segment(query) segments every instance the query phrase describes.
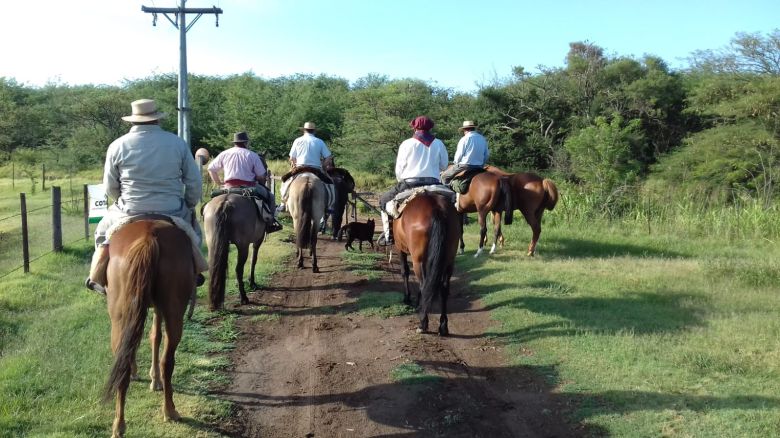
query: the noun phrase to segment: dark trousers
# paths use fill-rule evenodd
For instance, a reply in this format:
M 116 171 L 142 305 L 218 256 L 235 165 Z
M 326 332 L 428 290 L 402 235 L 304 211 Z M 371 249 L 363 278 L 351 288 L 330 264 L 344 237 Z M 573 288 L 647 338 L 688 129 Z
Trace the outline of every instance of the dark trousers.
M 461 164 L 457 164 L 446 170 L 442 173 L 441 178 L 443 184 L 448 185 L 455 175 L 465 170 L 470 169 L 476 169 L 484 167 L 477 165 Z

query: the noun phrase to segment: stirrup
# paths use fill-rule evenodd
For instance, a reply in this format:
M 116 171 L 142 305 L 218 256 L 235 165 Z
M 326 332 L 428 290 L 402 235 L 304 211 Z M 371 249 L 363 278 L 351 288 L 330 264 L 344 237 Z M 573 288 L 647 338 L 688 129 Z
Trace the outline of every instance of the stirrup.
M 197 273 L 196 278 L 196 287 L 203 286 L 201 285 L 205 284 L 205 276 L 201 273 Z
M 85 286 L 86 288 L 95 292 L 103 296 L 107 296 L 107 291 L 105 287 L 93 281 L 88 277 L 85 281 Z
M 382 246 L 389 246 L 394 244 L 394 241 L 392 237 L 392 235 L 390 239 L 386 239 L 384 234 L 382 235 L 381 235 L 377 241 L 377 245 Z
M 282 230 L 283 228 L 282 224 L 281 224 L 276 220 L 272 221 L 274 222 L 267 222 L 266 225 L 265 232 L 267 233 L 271 233 Z

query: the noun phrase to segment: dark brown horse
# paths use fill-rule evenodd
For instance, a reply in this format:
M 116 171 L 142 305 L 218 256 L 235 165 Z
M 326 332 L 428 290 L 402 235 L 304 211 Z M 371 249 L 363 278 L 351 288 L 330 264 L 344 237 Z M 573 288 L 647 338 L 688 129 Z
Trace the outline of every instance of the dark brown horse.
M 553 210 L 559 199 L 558 189 L 552 180 L 544 178 L 532 173 L 507 173 L 494 166 L 487 166 L 488 171 L 497 175 L 507 177 L 512 191 L 512 207 L 510 211 L 520 210 L 533 233 L 531 243 L 529 244 L 527 256 L 533 256 L 541 233 L 541 223 L 544 210 Z M 499 241 L 503 246 L 503 236 L 500 234 Z
M 326 212 L 320 227 L 320 233 L 325 234 L 327 230 L 327 223 L 329 218 L 332 217 L 332 240 L 336 240 L 340 230 L 348 198 L 350 193 L 354 192 L 355 188 L 355 182 L 352 176 L 346 169 L 331 167 L 325 170 L 333 182 L 334 186 L 335 201 L 332 214 Z
M 250 274 L 249 288 L 254 291 L 258 288 L 255 282 L 255 270 L 259 248 L 264 239 L 266 223 L 258 216 L 254 199 L 236 194 L 224 194 L 212 198 L 203 208 L 205 236 L 208 249 L 210 310 L 222 309 L 224 303 L 226 276 L 230 243 L 234 244 L 238 251 L 235 272 L 240 294 L 240 303 L 244 305 L 249 304 L 244 285 L 244 267 L 248 257 L 250 243 L 253 247 Z
M 399 252 L 404 279 L 405 291 L 404 303 L 411 304 L 411 294 L 409 284 L 409 276 L 408 255 L 412 259 L 415 275 L 420 284 L 420 291 L 418 295 L 419 327 L 417 331 L 421 333 L 428 330 L 428 316 L 434 297 L 438 294 L 441 301 L 441 313 L 438 333 L 443 336 L 448 335 L 447 302 L 459 237 L 462 230 L 462 223 L 460 217 L 452 204 L 445 197 L 435 194 L 423 193 L 412 199 L 406 206 L 402 215 L 392 223 L 395 240 L 395 247 Z
M 195 285 L 194 265 L 190 249 L 191 243 L 185 232 L 166 221 L 156 220 L 140 220 L 126 225 L 115 232 L 109 245 L 110 259 L 107 270 L 108 284 L 107 301 L 111 324 L 111 344 L 115 357 L 103 398 L 107 401 L 116 393 L 116 413 L 113 425 L 113 437 L 123 436 L 126 428 L 124 414 L 126 395 L 131 378 L 137 378 L 136 353 L 143 334 L 148 308 L 154 307 L 153 324 L 150 333 L 152 349 L 152 362 L 150 373 L 152 390 L 163 390 L 164 397 L 163 414 L 165 421 L 180 419 L 173 402 L 171 380 L 174 367 L 174 354 L 182 336 L 184 313 Z M 165 324 L 164 339 L 164 350 L 160 362 L 161 324 Z
M 476 258 L 482 253 L 487 237 L 487 214 L 492 212 L 494 232 L 494 241 L 490 253 L 495 253 L 496 247 L 501 231 L 501 212 L 511 210 L 511 192 L 507 178 L 488 172 L 482 172 L 473 177 L 467 193 L 460 195 L 458 201 L 458 210 L 464 214 L 476 212 L 478 216 L 478 221 L 480 228 L 480 234 L 479 247 L 475 255 Z M 509 225 L 512 221 L 512 215 L 505 215 L 505 224 Z M 465 246 L 461 233 L 460 240 L 460 249 L 462 254 Z

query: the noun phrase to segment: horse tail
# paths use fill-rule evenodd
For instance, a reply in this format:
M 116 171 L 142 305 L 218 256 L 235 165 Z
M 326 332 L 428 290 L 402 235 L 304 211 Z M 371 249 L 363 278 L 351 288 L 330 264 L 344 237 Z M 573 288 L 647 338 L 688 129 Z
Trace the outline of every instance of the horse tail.
M 545 191 L 546 195 L 544 206 L 547 210 L 553 210 L 557 203 L 559 198 L 558 190 L 557 187 L 552 180 L 545 178 L 542 183 Z
M 155 281 L 156 267 L 159 256 L 159 247 L 156 237 L 149 232 L 143 238 L 139 238 L 130 245 L 125 256 L 125 270 L 124 281 L 119 288 L 125 293 L 120 293 L 119 300 L 123 300 L 126 306 L 125 313 L 121 321 L 124 325 L 121 330 L 120 340 L 115 353 L 115 359 L 108 380 L 104 389 L 103 402 L 109 401 L 120 387 L 127 384 L 131 376 L 131 367 L 143 334 L 148 308 L 152 299 L 152 288 Z
M 513 201 L 511 187 L 507 177 L 499 177 L 500 184 L 500 188 L 504 202 L 503 208 L 504 212 L 504 225 L 511 225 L 513 222 Z
M 313 197 L 313 188 L 310 183 L 307 182 L 303 188 L 298 199 L 302 203 L 300 216 L 295 224 L 296 244 L 298 248 L 304 249 L 310 246 L 312 234 L 312 228 L 317 226 L 317 224 L 312 224 L 312 201 L 306 202 Z
M 211 250 L 211 256 L 209 260 L 209 294 L 210 306 L 212 310 L 220 309 L 223 306 L 225 297 L 225 287 L 228 263 L 229 245 L 229 230 L 228 221 L 233 209 L 232 205 L 225 201 L 220 204 L 215 213 L 214 231 L 211 236 L 211 240 L 208 245 Z
M 421 314 L 427 314 L 431 307 L 432 301 L 442 287 L 446 269 L 446 244 L 448 237 L 448 229 L 445 214 L 441 211 L 437 209 L 433 212 L 431 225 L 429 231 L 426 260 L 424 265 L 424 269 L 421 288 L 421 297 L 420 310 Z

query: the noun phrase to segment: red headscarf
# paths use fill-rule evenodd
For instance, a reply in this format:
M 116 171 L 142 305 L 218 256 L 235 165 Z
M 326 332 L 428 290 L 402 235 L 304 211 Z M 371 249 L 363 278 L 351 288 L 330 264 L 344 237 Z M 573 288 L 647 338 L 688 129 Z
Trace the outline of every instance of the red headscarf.
M 426 116 L 419 116 L 410 122 L 410 126 L 416 130 L 413 137 L 422 143 L 426 146 L 430 146 L 435 139 L 435 136 L 428 131 L 434 127 L 434 121 Z

